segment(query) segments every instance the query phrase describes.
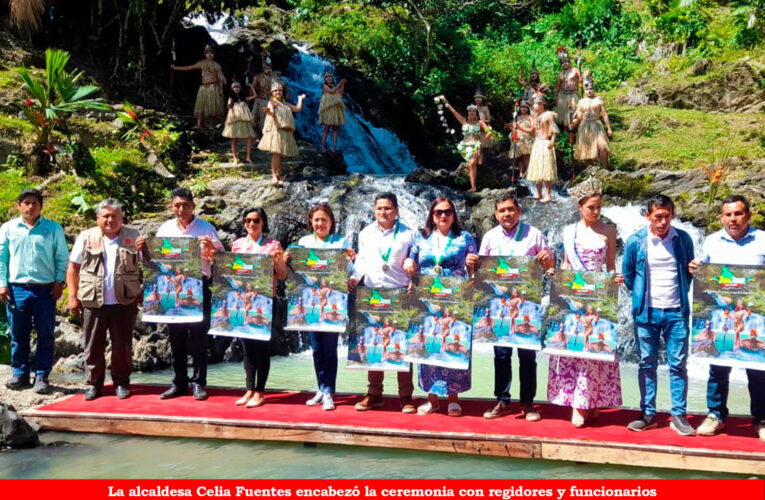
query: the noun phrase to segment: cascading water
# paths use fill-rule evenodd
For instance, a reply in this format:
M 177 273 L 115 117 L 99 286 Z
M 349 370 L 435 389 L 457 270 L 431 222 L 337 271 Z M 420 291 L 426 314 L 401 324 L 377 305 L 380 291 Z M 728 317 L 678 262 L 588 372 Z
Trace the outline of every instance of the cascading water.
M 392 132 L 386 129 L 376 127 L 363 118 L 361 107 L 353 101 L 352 96 L 345 94 L 347 124 L 339 128 L 338 151 L 342 153 L 350 173 L 381 174 L 406 174 L 415 169 L 416 163 L 403 142 Z M 305 46 L 295 45 L 298 51 L 290 61 L 285 79 L 288 83 L 293 102 L 301 92 L 307 96 L 303 104 L 303 110 L 295 115 L 297 133 L 305 140 L 310 140 L 315 146 L 320 147 L 323 127 L 318 124 L 318 111 L 322 92 L 323 76 L 326 71 L 334 74 L 334 65 L 328 60 L 308 50 Z M 331 135 L 326 145 L 331 148 Z

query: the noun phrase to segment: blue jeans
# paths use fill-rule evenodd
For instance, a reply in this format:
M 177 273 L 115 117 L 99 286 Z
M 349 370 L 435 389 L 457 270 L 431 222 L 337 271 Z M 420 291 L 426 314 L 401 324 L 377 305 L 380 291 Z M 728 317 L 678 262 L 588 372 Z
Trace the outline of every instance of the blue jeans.
M 11 365 L 14 376 L 28 376 L 30 372 L 30 338 L 33 325 L 37 335 L 36 368 L 36 374 L 47 375 L 52 369 L 54 357 L 55 302 L 51 294 L 52 288 L 48 286 L 35 286 L 10 284 L 9 288 L 11 292 L 11 297 L 6 307 L 11 336 Z
M 510 390 L 512 378 L 512 359 L 513 347 L 498 347 L 494 346 L 494 361 L 495 373 L 494 394 L 498 401 L 510 403 Z M 520 389 L 519 399 L 521 404 L 532 404 L 535 396 L 537 383 L 536 362 L 535 357 L 537 353 L 533 350 L 518 348 Z
M 328 394 L 335 394 L 336 379 L 338 364 L 337 350 L 339 334 L 327 332 L 309 332 L 308 335 L 313 354 L 314 367 L 316 373 L 319 391 Z
M 724 421 L 729 414 L 727 406 L 727 402 L 729 390 L 729 376 L 731 371 L 731 367 L 724 366 L 710 365 L 710 370 L 707 388 L 707 403 L 710 413 L 715 414 L 720 420 Z M 750 395 L 750 411 L 755 424 L 765 420 L 765 371 L 748 369 L 746 371 L 748 379 L 748 388 Z
M 687 319 L 683 315 L 680 308 L 662 309 L 648 307 L 648 323 L 635 323 L 635 334 L 640 353 L 639 370 L 638 374 L 641 397 L 641 409 L 644 415 L 651 416 L 656 414 L 657 369 L 658 359 L 659 338 L 663 337 L 665 343 L 669 367 L 671 398 L 672 402 L 671 415 L 676 416 L 682 416 L 686 415 L 687 392 L 688 380 L 686 366 L 689 344 L 689 327 Z

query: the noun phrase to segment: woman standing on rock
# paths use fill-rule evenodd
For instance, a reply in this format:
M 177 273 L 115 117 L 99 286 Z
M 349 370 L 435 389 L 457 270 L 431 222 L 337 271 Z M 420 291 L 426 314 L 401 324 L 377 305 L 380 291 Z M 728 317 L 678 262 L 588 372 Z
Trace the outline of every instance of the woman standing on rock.
M 596 419 L 598 408 L 607 408 L 622 405 L 619 365 L 618 360 L 614 362 L 559 356 L 550 356 L 547 395 L 549 401 L 554 404 L 572 407 L 572 424 L 576 427 L 582 427 L 589 421 Z M 576 201 L 581 215 L 580 221 L 565 228 L 563 233 L 564 257 L 562 268 L 580 271 L 602 271 L 615 272 L 616 228 L 599 220 L 602 203 L 602 182 L 591 177 L 569 190 L 570 198 Z M 619 273 L 614 280 L 617 284 L 623 283 L 623 278 Z
M 262 208 L 246 208 L 243 213 L 243 224 L 247 235 L 232 242 L 231 251 L 235 253 L 272 255 L 274 270 L 274 297 L 276 294 L 276 280 L 285 280 L 287 272 L 284 261 L 282 248 L 278 240 L 266 237 L 269 230 L 266 211 Z M 242 339 L 244 351 L 244 366 L 247 392 L 235 403 L 238 407 L 244 405 L 248 408 L 258 407 L 265 404 L 264 391 L 270 368 L 270 341 L 247 339 Z
M 533 134 L 525 132 L 518 128 L 516 138 L 511 145 L 509 153 L 510 159 L 517 159 L 520 169 L 520 177 L 524 178 L 528 168 L 530 156 L 534 142 L 534 138 Z M 517 122 L 527 128 L 533 127 L 533 118 L 530 114 L 529 102 L 525 101 L 520 101 L 519 108 L 520 113 L 517 117 Z M 512 130 L 514 124 L 507 124 L 506 127 Z
M 308 332 L 309 339 L 313 352 L 314 366 L 318 384 L 318 389 L 314 397 L 305 402 L 309 406 L 322 405 L 322 409 L 326 411 L 335 410 L 334 397 L 338 363 L 337 350 L 339 334 L 331 332 Z M 319 248 L 346 249 L 348 256 L 352 261 L 355 257 L 355 253 L 351 248 L 350 244 L 343 236 L 336 233 L 336 225 L 333 211 L 328 203 L 318 203 L 309 210 L 308 217 L 308 226 L 313 230 L 312 234 L 300 238 L 297 245 L 307 248 Z M 291 257 L 288 249 L 284 254 L 285 269 Z
M 299 95 L 297 105 L 293 105 L 283 100 L 282 96 L 284 88 L 281 82 L 274 82 L 271 87 L 271 99 L 264 110 L 266 117 L 263 132 L 263 137 L 258 145 L 258 149 L 264 151 L 272 153 L 271 166 L 273 183 L 278 185 L 282 157 L 294 157 L 298 155 L 297 145 L 294 136 L 295 126 L 293 112 L 301 112 L 305 94 Z
M 319 124 L 324 126 L 321 147 L 322 152 L 325 151 L 325 146 L 327 137 L 331 127 L 333 130 L 333 141 L 332 152 L 336 151 L 337 142 L 339 127 L 346 123 L 345 108 L 342 97 L 345 89 L 346 79 L 341 79 L 339 83 L 335 85 L 333 75 L 327 71 L 324 75 L 324 83 L 322 86 L 322 95 L 319 108 Z
M 555 123 L 556 113 L 549 111 L 545 111 L 545 102 L 544 98 L 537 96 L 534 101 L 535 108 L 538 116 L 533 120 L 530 127 L 519 122 L 513 126 L 524 133 L 533 134 L 535 138 L 530 156 L 527 179 L 536 183 L 536 198 L 544 203 L 552 200 L 551 191 L 552 184 L 557 178 L 557 166 L 554 146 L 559 130 Z M 542 198 L 542 183 L 546 184 L 547 192 L 546 196 Z
M 246 163 L 252 163 L 251 152 L 254 138 L 256 134 L 252 126 L 252 115 L 245 100 L 242 99 L 242 87 L 239 82 L 234 81 L 231 86 L 233 96 L 228 99 L 228 111 L 222 136 L 231 139 L 231 147 L 234 164 L 240 164 L 237 152 L 238 140 L 246 140 Z
M 477 105 L 469 105 L 467 109 L 467 119 L 452 107 L 443 95 L 438 97 L 444 104 L 462 126 L 463 140 L 458 144 L 457 148 L 459 152 L 468 164 L 468 174 L 471 187 L 467 192 L 472 193 L 476 191 L 477 166 L 480 156 L 480 150 L 483 139 L 488 139 L 491 135 L 491 128 L 479 118 Z M 484 130 L 485 134 L 481 133 Z
M 205 118 L 208 122 L 208 127 L 212 128 L 213 123 L 223 115 L 223 86 L 226 82 L 226 78 L 223 74 L 221 66 L 214 60 L 214 50 L 210 45 L 206 45 L 204 53 L 205 59 L 192 65 L 184 66 L 179 66 L 171 65 L 171 69 L 179 71 L 201 70 L 201 84 L 197 94 L 194 111 L 197 118 L 197 123 L 196 128 L 201 129 Z
M 609 150 L 608 138 L 613 135 L 608 116 L 603 99 L 595 96 L 594 84 L 589 72 L 585 72 L 584 83 L 585 97 L 578 101 L 576 112 L 569 126 L 569 130 L 574 130 L 578 126 L 577 139 L 574 150 L 574 159 L 585 161 L 589 165 L 593 160 L 600 159 L 601 165 L 605 170 L 608 166 Z M 605 124 L 605 130 L 600 120 L 601 115 Z
M 439 197 L 434 200 L 430 207 L 424 228 L 416 235 L 410 252 L 410 256 L 404 263 L 403 269 L 412 276 L 419 270 L 421 274 L 434 275 L 465 276 L 473 271 L 478 258 L 476 241 L 472 235 L 461 229 L 454 204 L 449 198 Z M 471 371 L 445 368 L 428 365 L 419 365 L 419 384 L 421 389 L 428 393 L 428 402 L 418 408 L 418 414 L 423 415 L 434 413 L 439 409 L 438 396 L 448 396 L 448 404 L 447 415 L 452 416 L 461 416 L 459 393 L 468 391 L 471 386 Z M 440 324 L 442 333 L 450 328 L 456 318 L 445 310 Z
M 528 103 L 533 101 L 535 97 L 539 96 L 544 97 L 549 90 L 549 86 L 540 81 L 539 72 L 536 67 L 532 64 L 528 82 L 524 80 L 524 75 L 525 69 L 521 67 L 518 79 L 518 83 L 524 88 L 523 101 Z M 536 117 L 536 112 L 533 110 L 529 110 L 532 117 Z

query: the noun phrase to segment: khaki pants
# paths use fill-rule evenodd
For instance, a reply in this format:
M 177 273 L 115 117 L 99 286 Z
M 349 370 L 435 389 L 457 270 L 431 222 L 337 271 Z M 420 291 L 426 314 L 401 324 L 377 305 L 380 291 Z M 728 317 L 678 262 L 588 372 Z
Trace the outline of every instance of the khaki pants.
M 108 329 L 112 348 L 111 357 L 111 372 L 112 380 L 115 386 L 128 386 L 132 367 L 132 337 L 138 310 L 136 304 L 126 305 L 107 305 L 97 308 L 84 308 L 83 317 L 83 330 L 85 345 L 86 369 L 86 384 L 102 388 L 104 382 L 106 365 L 105 360 L 106 334 Z
M 411 397 L 414 390 L 411 364 L 409 371 L 403 372 L 397 372 L 398 388 L 399 396 L 403 398 L 406 397 Z M 368 395 L 383 395 L 383 384 L 385 371 L 368 371 Z

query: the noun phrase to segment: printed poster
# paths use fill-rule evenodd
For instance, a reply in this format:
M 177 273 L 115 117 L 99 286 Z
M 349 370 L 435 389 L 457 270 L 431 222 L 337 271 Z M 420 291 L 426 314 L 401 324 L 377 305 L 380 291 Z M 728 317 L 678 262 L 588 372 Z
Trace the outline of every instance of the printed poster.
M 183 237 L 161 238 L 147 238 L 147 247 L 152 262 L 144 267 L 144 300 L 142 321 L 150 323 L 188 323 L 201 322 L 203 318 L 203 302 L 202 265 L 199 242 L 195 239 Z
M 544 271 L 533 257 L 525 256 L 503 257 L 489 257 L 481 256 L 479 260 L 479 266 L 476 272 L 473 299 L 473 342 L 478 343 L 488 343 L 500 346 L 508 346 L 534 350 L 541 350 L 543 310 L 541 303 Z
M 317 249 L 297 247 L 291 247 L 289 251 L 291 256 L 288 269 L 287 284 L 288 319 L 285 330 L 292 331 L 306 330 L 341 333 L 345 331 L 348 323 L 347 288 L 349 260 L 345 249 Z
M 464 370 L 469 368 L 472 346 L 472 328 L 471 324 L 472 300 L 472 288 L 469 281 L 461 277 L 421 275 L 413 293 L 414 304 L 418 312 L 416 329 L 411 327 L 407 335 L 407 354 L 404 361 Z
M 357 287 L 356 334 L 349 339 L 347 369 L 383 371 L 408 371 L 411 365 L 403 360 L 407 351 L 407 333 L 418 328 L 417 318 L 418 312 L 405 288 L 375 288 Z
M 210 335 L 217 335 L 246 338 L 258 340 L 269 340 L 271 335 L 273 300 L 273 259 L 271 255 L 249 254 L 239 254 L 227 252 L 216 253 L 211 289 L 212 301 Z
M 547 324 L 543 352 L 550 354 L 615 362 L 618 343 L 618 287 L 611 274 L 602 272 L 584 272 L 568 270 L 556 270 L 551 283 L 550 300 L 547 316 Z
M 694 279 L 694 297 L 690 352 L 692 358 L 704 360 L 712 364 L 765 370 L 765 295 L 765 268 L 728 265 L 703 264 L 699 266 Z

